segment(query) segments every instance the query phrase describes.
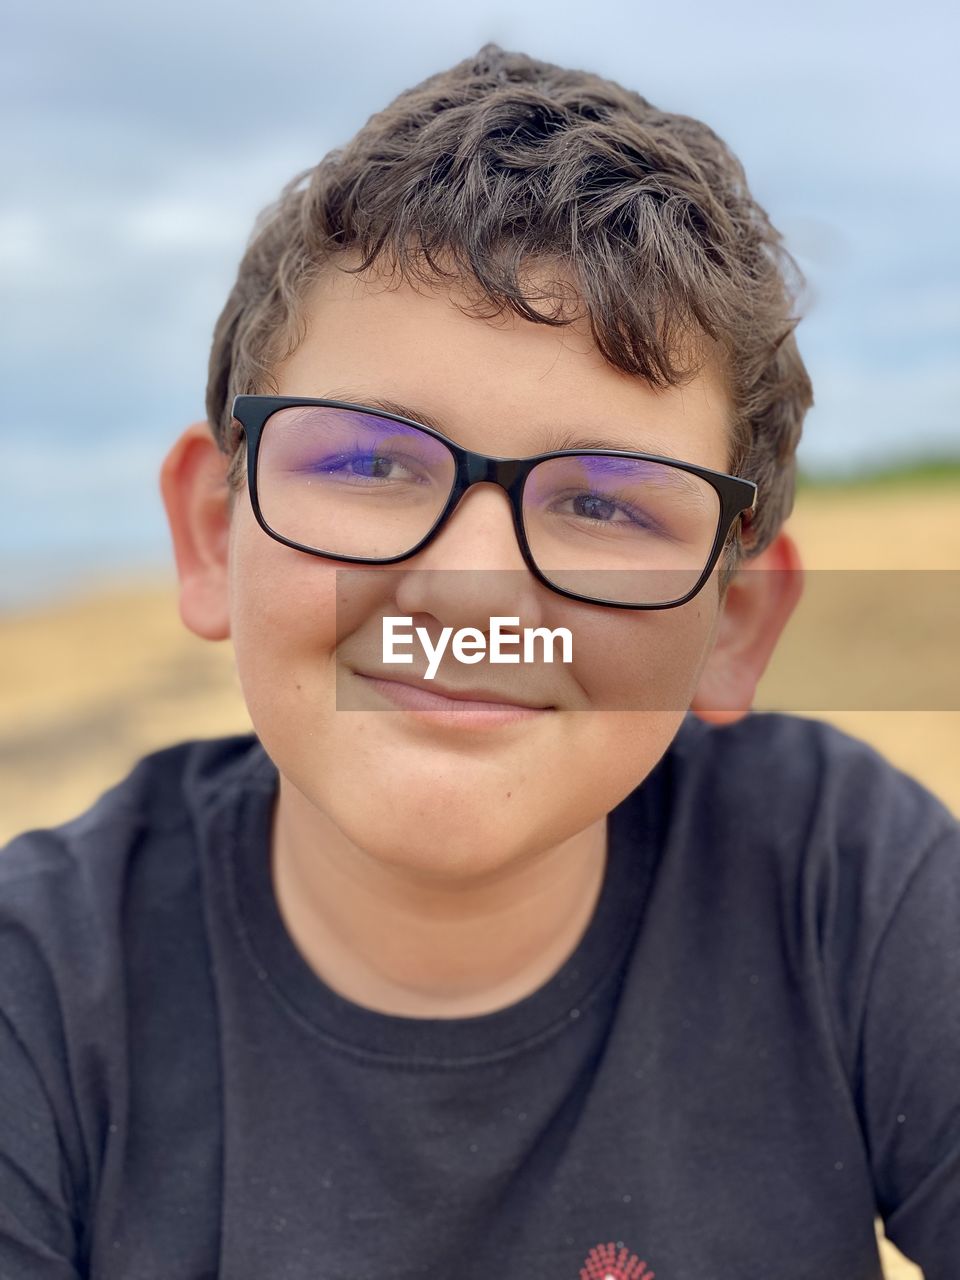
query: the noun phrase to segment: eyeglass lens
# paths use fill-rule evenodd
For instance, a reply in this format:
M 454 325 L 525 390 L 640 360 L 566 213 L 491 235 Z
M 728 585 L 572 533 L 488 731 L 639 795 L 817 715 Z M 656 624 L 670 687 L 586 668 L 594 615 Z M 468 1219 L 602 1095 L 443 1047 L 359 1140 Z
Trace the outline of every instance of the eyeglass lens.
M 441 441 L 417 428 L 376 415 L 328 406 L 291 406 L 274 412 L 263 427 L 257 465 L 257 491 L 265 524 L 282 537 L 322 553 L 385 561 L 411 551 L 433 527 L 449 499 L 456 477 L 455 457 Z M 634 604 L 663 603 L 683 597 L 702 575 L 716 536 L 720 513 L 719 494 L 707 480 L 669 464 L 594 454 L 545 459 L 530 471 L 522 496 L 523 524 L 531 554 L 544 578 L 560 588 L 592 599 Z

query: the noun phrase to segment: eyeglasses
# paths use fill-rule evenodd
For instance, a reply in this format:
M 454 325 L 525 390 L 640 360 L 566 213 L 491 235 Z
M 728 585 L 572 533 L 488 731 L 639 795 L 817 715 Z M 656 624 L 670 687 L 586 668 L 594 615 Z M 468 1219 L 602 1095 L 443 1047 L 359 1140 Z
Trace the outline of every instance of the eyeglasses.
M 736 517 L 755 508 L 757 487 L 753 482 L 678 460 L 624 450 L 561 450 L 520 458 L 497 458 L 465 449 L 436 430 L 393 413 L 339 400 L 239 395 L 231 408 L 246 437 L 248 487 L 255 518 L 269 536 L 299 551 L 353 564 L 394 564 L 410 558 L 434 539 L 469 488 L 478 483 L 498 484 L 509 497 L 520 551 L 532 574 L 547 587 L 572 599 L 621 608 L 656 609 L 683 605 L 702 588 L 716 564 Z

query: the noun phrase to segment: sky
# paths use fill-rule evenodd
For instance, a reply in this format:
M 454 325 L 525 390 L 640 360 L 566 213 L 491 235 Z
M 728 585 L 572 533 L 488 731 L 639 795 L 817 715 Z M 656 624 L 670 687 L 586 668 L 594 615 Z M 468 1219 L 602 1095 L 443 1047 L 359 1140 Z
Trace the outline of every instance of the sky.
M 598 72 L 636 90 L 658 106 L 705 120 L 739 155 L 751 186 L 807 277 L 797 338 L 816 391 L 798 456 L 807 471 L 849 471 L 918 454 L 960 454 L 960 150 L 956 142 L 960 117 L 960 6 L 944 3 L 806 3 L 788 7 L 750 0 L 722 4 L 527 0 L 521 7 L 497 2 L 326 3 L 171 0 L 153 4 L 7 0 L 0 39 L 0 108 L 6 154 L 0 186 L 0 442 L 3 446 L 0 607 L 93 579 L 110 567 L 173 564 L 156 474 L 164 454 L 181 429 L 201 416 L 210 338 L 256 215 L 291 176 L 342 143 L 401 90 L 471 54 L 489 40 L 553 62 Z

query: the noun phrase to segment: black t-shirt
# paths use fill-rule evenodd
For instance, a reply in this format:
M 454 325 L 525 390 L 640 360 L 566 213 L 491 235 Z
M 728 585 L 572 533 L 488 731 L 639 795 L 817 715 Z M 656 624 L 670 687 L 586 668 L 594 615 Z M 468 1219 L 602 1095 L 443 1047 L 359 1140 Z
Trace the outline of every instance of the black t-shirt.
M 873 1280 L 880 1275 L 873 1217 L 932 1280 L 960 1277 L 960 825 L 930 794 L 863 744 L 813 720 L 759 714 L 720 729 L 688 717 L 659 765 L 608 817 L 609 855 L 602 891 L 587 930 L 562 969 L 530 996 L 491 1014 L 445 1020 L 388 1015 L 345 1000 L 313 973 L 287 933 L 273 893 L 268 854 L 278 772 L 254 734 L 182 743 L 149 755 L 84 814 L 54 829 L 24 832 L 0 852 L 0 1276 L 5 1280 L 401 1280 L 815 1280 Z

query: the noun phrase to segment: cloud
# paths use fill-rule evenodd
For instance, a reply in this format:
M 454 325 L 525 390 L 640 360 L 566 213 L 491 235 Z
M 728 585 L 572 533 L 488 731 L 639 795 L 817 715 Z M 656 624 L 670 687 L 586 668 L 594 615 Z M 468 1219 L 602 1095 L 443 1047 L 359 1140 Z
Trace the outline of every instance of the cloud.
M 611 75 L 665 109 L 700 117 L 729 142 L 746 167 L 749 182 L 810 278 L 809 309 L 797 335 L 818 394 L 802 449 L 830 464 L 924 440 L 957 444 L 958 381 L 954 368 L 960 330 L 960 252 L 953 224 L 960 186 L 954 131 L 960 108 L 954 65 L 960 10 L 925 0 L 910 6 L 814 1 L 770 14 L 760 0 L 675 7 L 610 0 L 451 7 L 443 0 L 401 6 L 387 0 L 350 7 L 280 0 L 270 7 L 224 0 L 133 6 L 123 0 L 33 5 L 13 4 L 0 57 L 0 101 L 16 127 L 7 132 L 9 191 L 0 206 L 0 265 L 6 294 L 0 333 L 5 418 L 0 427 L 21 493 L 33 496 L 21 517 L 37 539 L 59 505 L 70 520 L 70 484 L 130 541 L 158 536 L 153 474 L 145 459 L 201 410 L 210 336 L 255 218 L 288 178 L 343 141 L 397 93 L 493 40 L 542 58 Z M 65 471 L 52 471 L 33 447 L 54 442 Z M 114 482 L 125 496 L 113 518 L 108 497 Z M 88 437 L 104 443 L 91 453 L 82 443 Z

